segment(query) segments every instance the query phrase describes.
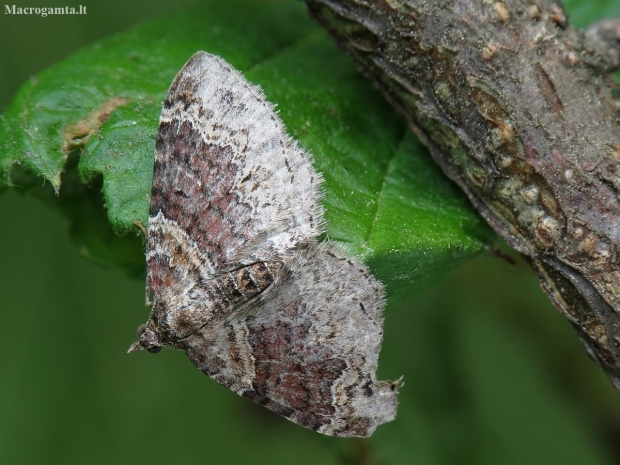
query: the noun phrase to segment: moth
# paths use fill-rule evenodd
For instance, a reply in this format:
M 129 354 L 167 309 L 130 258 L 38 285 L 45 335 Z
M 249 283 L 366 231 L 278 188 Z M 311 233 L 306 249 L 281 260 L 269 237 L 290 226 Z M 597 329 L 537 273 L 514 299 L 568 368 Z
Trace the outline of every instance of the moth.
M 183 350 L 195 366 L 222 385 L 300 425 L 328 435 L 348 437 L 368 437 L 378 425 L 395 419 L 400 381 L 378 381 L 375 376 L 383 331 L 384 288 L 364 264 L 348 256 L 338 244 L 316 242 L 323 229 L 323 212 L 320 201 L 322 177 L 312 167 L 312 158 L 287 135 L 284 125 L 261 91 L 221 58 L 200 51 L 190 59 L 172 82 L 161 115 L 157 139 L 147 235 L 147 303 L 153 307 L 149 320 L 138 329 L 138 339 L 128 351 L 146 350 L 155 353 L 166 347 Z

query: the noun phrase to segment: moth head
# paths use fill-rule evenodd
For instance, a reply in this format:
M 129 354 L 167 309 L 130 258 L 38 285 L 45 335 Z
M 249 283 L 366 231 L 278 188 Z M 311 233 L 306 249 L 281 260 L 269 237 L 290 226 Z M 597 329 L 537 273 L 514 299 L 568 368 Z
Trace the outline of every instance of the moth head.
M 128 351 L 128 353 L 134 352 L 142 350 L 146 350 L 151 353 L 156 353 L 160 351 L 163 345 L 159 336 L 156 332 L 149 328 L 148 324 L 143 324 L 138 327 L 137 334 L 138 340 L 131 345 Z

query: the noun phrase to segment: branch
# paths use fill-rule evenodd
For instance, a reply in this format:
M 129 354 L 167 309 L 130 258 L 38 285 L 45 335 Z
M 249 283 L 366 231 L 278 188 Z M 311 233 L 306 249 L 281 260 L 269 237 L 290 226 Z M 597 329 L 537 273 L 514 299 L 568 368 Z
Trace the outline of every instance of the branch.
M 593 24 L 587 30 L 588 38 L 593 42 L 599 41 L 600 45 L 599 46 L 602 52 L 607 55 L 607 59 L 610 65 L 608 69 L 609 72 L 616 70 L 620 68 L 620 19 L 606 19 Z
M 620 202 L 620 145 L 618 89 L 607 72 L 618 67 L 618 21 L 598 23 L 587 34 L 568 26 L 564 10 L 554 0 L 540 0 L 538 6 L 527 0 L 484 1 L 458 0 L 306 0 L 312 15 L 333 35 L 339 44 L 350 53 L 409 122 L 448 176 L 457 182 L 492 227 L 529 260 L 553 302 L 576 327 L 590 354 L 609 375 L 616 388 L 620 390 Z

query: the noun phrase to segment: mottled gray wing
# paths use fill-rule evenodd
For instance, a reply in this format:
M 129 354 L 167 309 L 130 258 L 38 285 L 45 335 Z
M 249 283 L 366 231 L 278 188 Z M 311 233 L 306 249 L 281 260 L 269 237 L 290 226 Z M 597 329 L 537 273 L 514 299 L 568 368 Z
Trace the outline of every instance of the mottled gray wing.
M 223 325 L 205 327 L 178 344 L 198 368 L 226 387 L 284 416 L 298 424 L 329 435 L 349 437 L 368 437 L 381 424 L 395 418 L 397 404 L 396 395 L 400 382 L 376 381 L 376 373 L 382 336 L 383 289 L 365 266 L 350 259 L 336 246 L 327 244 L 319 246 L 309 246 L 290 267 L 290 273 L 275 295 L 265 302 L 264 306 L 241 320 L 232 320 Z
M 158 296 L 162 288 L 178 282 L 189 272 L 205 279 L 224 268 L 272 259 L 321 233 L 322 213 L 319 200 L 320 176 L 313 169 L 309 155 L 300 150 L 286 132 L 271 103 L 265 101 L 260 89 L 250 83 L 230 65 L 218 57 L 200 51 L 191 58 L 173 81 L 163 107 L 157 139 L 147 239 L 148 288 Z M 190 262 L 192 270 L 172 269 L 170 257 L 181 248 L 198 251 Z

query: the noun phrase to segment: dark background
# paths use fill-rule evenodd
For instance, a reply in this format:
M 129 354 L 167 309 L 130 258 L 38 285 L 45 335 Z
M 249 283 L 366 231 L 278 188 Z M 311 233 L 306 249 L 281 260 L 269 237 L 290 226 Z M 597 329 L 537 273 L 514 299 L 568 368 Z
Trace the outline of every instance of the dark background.
M 182 353 L 164 351 L 156 357 L 145 353 L 125 355 L 137 326 L 147 318 L 142 279 L 130 279 L 118 271 L 104 270 L 82 259 L 67 237 L 67 220 L 35 199 L 9 191 L 0 196 L 0 305 L 2 344 L 0 354 L 0 462 L 10 464 L 271 463 L 568 464 L 619 464 L 620 400 L 603 374 L 590 362 L 570 326 L 543 295 L 531 270 L 521 261 L 515 268 L 492 256 L 470 262 L 433 289 L 411 299 L 410 305 L 388 311 L 379 378 L 406 377 L 397 421 L 381 427 L 370 441 L 329 439 L 297 427 L 222 388 L 191 366 Z M 196 3 L 189 0 L 169 1 L 88 1 L 86 16 L 12 16 L 0 14 L 0 108 L 4 107 L 22 82 L 85 45 L 138 23 Z M 592 19 L 620 14 L 620 5 L 613 1 L 573 2 L 567 5 L 582 26 Z M 17 6 L 65 6 L 48 2 L 21 4 Z

